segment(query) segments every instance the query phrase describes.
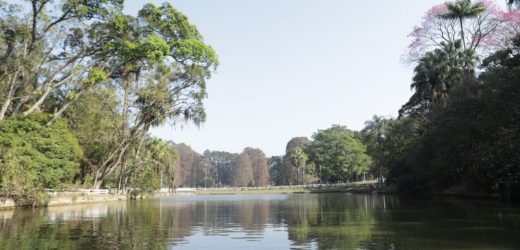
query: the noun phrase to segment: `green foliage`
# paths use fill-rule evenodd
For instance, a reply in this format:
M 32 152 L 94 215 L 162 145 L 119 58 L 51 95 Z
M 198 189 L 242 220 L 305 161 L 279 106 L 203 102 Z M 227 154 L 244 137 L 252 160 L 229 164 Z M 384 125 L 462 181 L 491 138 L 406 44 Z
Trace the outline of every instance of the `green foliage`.
M 372 159 L 367 155 L 365 146 L 355 137 L 353 132 L 341 126 L 335 125 L 328 129 L 320 130 L 312 136 L 313 142 L 307 147 L 306 152 L 311 163 L 317 168 L 317 172 L 321 180 L 330 183 L 349 180 L 356 174 L 360 174 L 368 169 Z
M 420 60 L 418 64 L 414 69 L 413 82 L 410 87 L 415 90 L 414 94 L 406 104 L 399 110 L 400 116 L 412 116 L 417 115 L 423 118 L 427 116 L 434 106 L 445 107 L 450 90 L 470 75 L 474 75 L 474 69 L 477 59 L 473 50 L 462 50 L 461 44 L 460 40 L 454 43 L 441 43 L 441 48 L 438 48 L 431 52 L 427 52 Z
M 172 187 L 173 185 L 175 167 L 178 162 L 179 158 L 175 149 L 171 144 L 161 139 L 155 138 L 145 138 L 145 140 L 136 161 L 137 164 L 128 181 L 133 190 L 132 196 L 144 196 L 151 195 L 156 191 L 163 187 Z
M 103 81 L 107 80 L 108 77 L 106 72 L 98 68 L 94 67 L 94 69 L 93 67 L 89 73 L 89 76 L 84 80 L 84 84 L 87 86 L 92 86 Z
M 59 120 L 51 126 L 46 128 L 45 124 L 50 117 L 42 114 L 34 114 L 25 118 L 20 117 L 8 119 L 0 123 L 0 169 L 1 185 L 7 196 L 21 202 L 37 200 L 41 200 L 44 196 L 42 193 L 45 188 L 59 188 L 67 183 L 71 183 L 73 177 L 77 173 L 82 152 L 75 137 L 69 131 L 65 121 Z
M 278 183 L 282 185 L 302 184 L 305 180 L 306 175 L 311 175 L 314 171 L 308 163 L 307 165 L 308 156 L 304 153 L 305 148 L 312 142 L 306 137 L 295 137 L 288 142 L 286 146 L 286 153 L 282 160 L 282 163 L 279 168 L 278 179 Z
M 218 60 L 215 52 L 212 48 L 207 46 L 201 41 L 197 39 L 186 39 L 184 40 L 178 40 L 174 42 L 174 46 L 175 50 L 173 54 L 175 58 L 180 58 L 183 60 L 198 61 L 202 61 L 206 63 L 216 63 Z
M 377 158 L 381 165 L 383 173 L 386 173 L 387 181 L 390 184 L 395 184 L 402 193 L 424 193 L 427 189 L 425 184 L 426 174 L 423 159 L 417 156 L 423 149 L 422 139 L 425 132 L 425 125 L 424 120 L 417 118 L 410 117 L 408 118 L 403 118 L 388 121 L 384 139 L 381 141 L 382 153 L 376 155 Z
M 86 93 L 71 106 L 65 113 L 69 123 L 69 127 L 77 139 L 84 153 L 81 165 L 80 179 L 87 185 L 92 185 L 94 176 L 96 171 L 110 153 L 118 145 L 118 141 L 121 136 L 122 118 L 121 114 L 114 112 L 118 106 L 118 101 L 113 89 L 108 89 L 97 86 L 90 92 Z
M 212 177 L 216 182 L 215 184 L 219 186 L 233 186 L 233 173 L 234 163 L 238 156 L 239 155 L 223 151 L 212 151 L 206 150 L 203 155 L 205 161 L 207 161 L 210 166 L 214 167 L 214 171 L 210 172 L 214 175 Z
M 483 3 L 479 2 L 474 4 L 469 0 L 458 0 L 454 2 L 447 2 L 446 5 L 448 12 L 440 16 L 447 19 L 456 19 L 473 18 L 485 11 L 485 7 L 484 7 Z
M 519 158 L 517 153 L 520 145 L 519 101 L 520 89 L 518 83 L 520 79 L 520 38 L 514 38 L 511 47 L 496 52 L 483 61 L 483 72 L 475 79 L 455 78 L 453 86 L 448 92 L 445 106 L 434 106 L 428 113 L 428 120 L 406 117 L 390 122 L 383 145 L 385 154 L 381 159 L 388 171 L 388 181 L 397 185 L 405 192 L 422 193 L 430 191 L 488 193 L 506 192 L 516 196 L 520 190 L 511 190 L 511 186 L 520 183 Z

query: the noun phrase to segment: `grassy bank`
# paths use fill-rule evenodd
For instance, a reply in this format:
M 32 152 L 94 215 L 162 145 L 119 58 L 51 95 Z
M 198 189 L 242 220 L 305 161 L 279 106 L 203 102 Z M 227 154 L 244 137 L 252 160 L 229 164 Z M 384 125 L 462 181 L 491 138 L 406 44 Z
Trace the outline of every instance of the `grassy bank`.
M 387 193 L 392 192 L 391 188 L 378 188 L 375 182 L 363 182 L 359 183 L 355 183 L 340 185 L 335 185 L 331 186 L 327 185 L 318 186 L 302 187 L 294 186 L 296 187 L 276 187 L 254 188 L 231 188 L 209 189 L 198 189 L 195 194 L 215 195 L 222 194 L 226 194 L 230 195 L 235 194 L 291 194 L 314 193 Z

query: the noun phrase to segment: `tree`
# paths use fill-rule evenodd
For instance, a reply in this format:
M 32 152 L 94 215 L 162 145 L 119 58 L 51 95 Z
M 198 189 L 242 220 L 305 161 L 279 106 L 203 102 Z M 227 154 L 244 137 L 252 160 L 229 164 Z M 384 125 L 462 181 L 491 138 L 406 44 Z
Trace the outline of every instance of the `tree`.
M 36 113 L 26 117 L 14 117 L 4 120 L 0 125 L 0 184 L 7 198 L 12 198 L 17 202 L 23 203 L 28 202 L 42 202 L 45 198 L 44 189 L 50 189 L 64 187 L 67 183 L 71 183 L 74 177 L 78 172 L 82 152 L 76 139 L 68 129 L 66 121 L 59 119 L 51 126 L 45 126 L 50 116 Z
M 403 106 L 399 112 L 401 116 L 406 115 L 418 115 L 424 119 L 434 106 L 445 107 L 448 97 L 450 91 L 455 85 L 460 83 L 464 80 L 469 80 L 474 73 L 474 68 L 476 64 L 476 57 L 472 50 L 462 50 L 461 43 L 458 41 L 454 43 L 447 43 L 441 42 L 442 47 L 426 53 L 420 60 L 414 71 L 413 82 L 410 87 L 416 91 L 408 102 Z
M 460 29 L 460 38 L 462 42 L 463 49 L 466 50 L 466 44 L 464 30 L 464 20 L 467 19 L 475 18 L 482 14 L 486 9 L 483 3 L 479 2 L 474 4 L 471 3 L 471 0 L 458 0 L 455 2 L 446 2 L 445 4 L 447 8 L 447 12 L 439 15 L 442 18 L 450 20 L 454 19 L 459 21 Z
M 0 113 L 0 122 L 6 116 L 14 116 L 21 113 L 25 116 L 42 109 L 42 106 L 49 96 L 60 93 L 68 97 L 56 111 L 48 110 L 57 116 L 81 93 L 93 85 L 105 79 L 106 75 L 105 69 L 111 61 L 111 55 L 105 52 L 105 41 L 112 39 L 107 32 L 103 33 L 97 32 L 96 27 L 106 22 L 111 16 L 121 12 L 123 7 L 123 0 L 106 0 L 86 1 L 64 0 L 56 4 L 52 1 L 30 0 L 28 9 L 15 4 L 0 3 L 0 28 L 2 36 L 0 38 L 0 100 L 1 104 Z
M 301 148 L 295 148 L 297 149 L 293 150 L 289 158 L 291 162 L 295 167 L 296 165 L 297 173 L 297 185 L 299 185 L 304 184 L 304 180 L 305 172 L 306 162 L 308 159 L 307 155 L 304 152 Z
M 283 163 L 283 157 L 281 156 L 273 156 L 268 159 L 269 170 L 270 176 L 270 181 L 271 185 L 275 185 L 276 186 L 281 185 L 285 184 L 284 183 L 282 179 Z
M 202 160 L 202 156 L 193 150 L 192 151 L 191 147 L 185 144 L 176 144 L 175 147 L 179 158 L 178 163 L 175 170 L 174 185 L 176 187 L 194 187 L 198 184 L 199 172 L 199 167 Z
M 204 158 L 215 168 L 215 172 L 213 177 L 216 181 L 216 186 L 229 186 L 233 185 L 233 169 L 234 163 L 238 157 L 238 154 L 231 153 L 222 151 L 214 151 L 206 150 L 203 154 Z
M 81 163 L 80 173 L 78 177 L 83 184 L 90 186 L 94 185 L 95 174 L 99 167 L 110 152 L 116 148 L 121 136 L 121 127 L 124 123 L 122 115 L 118 110 L 119 104 L 115 89 L 98 86 L 87 92 L 79 99 L 64 113 L 64 117 L 68 122 L 70 129 L 79 142 L 83 152 L 83 157 Z
M 269 168 L 266 156 L 265 155 L 262 150 L 258 149 L 256 149 L 246 148 L 245 150 L 249 156 L 251 160 L 253 171 L 254 182 L 255 186 L 260 187 L 268 186 L 270 177 L 269 174 Z
M 132 144 L 137 142 L 138 151 L 145 135 L 151 127 L 160 125 L 169 120 L 174 122 L 181 118 L 199 124 L 205 120 L 203 101 L 206 96 L 206 81 L 218 63 L 215 53 L 211 47 L 202 42 L 202 37 L 194 26 L 189 23 L 187 18 L 168 3 L 158 7 L 152 4 L 146 4 L 136 18 L 130 16 L 120 15 L 115 16 L 110 23 L 106 24 L 118 40 L 110 41 L 106 47 L 108 52 L 114 55 L 112 79 L 125 89 L 124 103 L 132 103 L 132 109 L 126 108 L 124 116 L 129 119 L 126 124 L 132 124 L 116 149 L 108 156 L 100 167 L 96 179 L 97 186 L 101 185 L 107 176 L 111 175 L 121 164 Z M 128 86 L 138 86 L 130 90 Z
M 378 143 L 382 151 L 380 154 L 375 154 L 376 160 L 383 168 L 382 170 L 386 177 L 386 183 L 397 186 L 399 192 L 407 194 L 411 193 L 420 194 L 426 192 L 427 188 L 425 183 L 426 177 L 425 165 L 427 150 L 423 141 L 425 130 L 425 121 L 417 117 L 402 117 L 398 119 L 387 120 L 385 124 L 384 139 Z
M 99 87 L 114 88 L 118 102 L 114 114 L 119 113 L 121 120 L 118 140 L 113 146 L 105 148 L 108 153 L 90 169 L 95 169 L 94 186 L 99 188 L 119 170 L 120 177 L 134 170 L 136 159 L 140 154 L 147 133 L 151 127 L 160 125 L 167 121 L 176 122 L 183 119 L 199 124 L 205 120 L 203 101 L 206 96 L 206 83 L 218 64 L 218 60 L 213 49 L 205 43 L 195 26 L 190 23 L 186 17 L 169 4 L 158 5 L 146 4 L 136 17 L 123 14 L 123 0 L 105 0 L 87 1 L 63 0 L 55 3 L 51 1 L 30 0 L 26 9 L 18 5 L 0 2 L 0 122 L 6 117 L 13 117 L 21 114 L 26 116 L 39 110 L 53 115 L 46 125 L 50 126 L 53 122 L 90 91 Z M 134 156 L 131 164 L 127 164 L 130 154 Z
M 423 57 L 425 53 L 442 47 L 441 42 L 448 44 L 453 44 L 459 40 L 461 41 L 461 46 L 463 50 L 475 51 L 477 56 L 484 58 L 495 50 L 502 48 L 507 45 L 514 34 L 520 30 L 520 18 L 518 18 L 518 13 L 503 11 L 497 6 L 493 2 L 485 0 L 472 3 L 468 0 L 459 0 L 455 1 L 433 6 L 425 15 L 421 24 L 415 27 L 409 36 L 413 39 L 409 47 L 409 51 L 406 57 L 408 61 L 416 62 Z
M 252 163 L 249 155 L 244 150 L 239 156 L 236 161 L 234 169 L 234 186 L 237 187 L 241 187 L 254 186 L 254 177 Z
M 366 150 L 363 144 L 355 137 L 353 132 L 342 126 L 334 125 L 332 127 L 324 130 L 319 130 L 312 136 L 313 140 L 305 151 L 309 157 L 309 161 L 316 167 L 320 181 L 331 183 L 342 181 L 352 180 L 354 175 L 358 175 L 367 170 L 371 162 L 370 157 L 366 154 Z
M 286 153 L 283 159 L 282 168 L 280 174 L 280 178 L 281 183 L 289 185 L 295 184 L 301 182 L 302 178 L 300 178 L 300 171 L 303 166 L 303 161 L 297 161 L 297 163 L 301 163 L 302 165 L 295 164 L 295 160 L 293 155 L 295 150 L 299 149 L 301 150 L 306 148 L 311 142 L 307 137 L 295 137 L 288 142 L 286 146 Z M 303 157 L 303 155 L 299 155 L 299 157 Z
M 140 195 L 147 195 L 152 194 L 157 190 L 165 186 L 170 188 L 173 187 L 175 166 L 176 166 L 178 159 L 177 153 L 171 145 L 162 139 L 154 138 L 146 138 L 142 152 L 139 158 L 138 167 L 134 168 L 132 172 L 128 173 L 125 182 L 128 186 L 135 187 L 133 196 Z
M 517 167 L 519 160 L 517 154 L 519 142 L 518 133 L 520 126 L 518 122 L 519 109 L 518 96 L 520 92 L 518 85 L 520 74 L 518 67 L 520 60 L 520 38 L 512 39 L 510 47 L 496 52 L 484 60 L 482 72 L 477 78 L 462 84 L 455 84 L 444 108 L 438 107 L 432 108 L 428 123 L 414 117 L 404 117 L 392 122 L 387 131 L 384 146 L 388 152 L 383 159 L 388 169 L 388 181 L 398 186 L 401 191 L 422 194 L 428 192 L 463 192 L 491 194 L 499 192 L 510 193 L 505 197 L 518 195 L 520 191 L 519 183 L 520 175 Z
M 374 115 L 372 119 L 365 122 L 365 127 L 361 131 L 361 140 L 365 146 L 367 150 L 367 154 L 370 155 L 373 160 L 370 169 L 373 175 L 376 175 L 381 182 L 383 177 L 387 175 L 386 169 L 384 167 L 384 159 L 388 156 L 388 151 L 385 146 L 385 141 L 387 137 L 387 132 L 392 121 L 391 119 L 387 119 L 381 116 Z
M 234 169 L 234 185 L 239 187 L 250 186 L 257 186 L 255 187 L 265 186 L 269 185 L 269 167 L 264 153 L 259 149 L 250 148 L 248 147 L 241 153 L 236 161 Z

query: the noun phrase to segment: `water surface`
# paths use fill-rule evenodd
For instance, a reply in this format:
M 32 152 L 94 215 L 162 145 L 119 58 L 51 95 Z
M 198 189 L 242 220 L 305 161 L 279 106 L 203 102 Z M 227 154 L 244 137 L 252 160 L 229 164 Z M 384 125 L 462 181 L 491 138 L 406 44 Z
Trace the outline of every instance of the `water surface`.
M 0 249 L 271 249 L 489 249 L 520 249 L 520 206 L 506 205 L 488 201 L 477 201 L 450 199 L 432 200 L 406 200 L 394 196 L 334 194 L 309 194 L 287 195 L 277 194 L 273 195 L 194 195 L 163 197 L 149 200 L 78 205 L 33 209 L 21 209 L 0 211 Z

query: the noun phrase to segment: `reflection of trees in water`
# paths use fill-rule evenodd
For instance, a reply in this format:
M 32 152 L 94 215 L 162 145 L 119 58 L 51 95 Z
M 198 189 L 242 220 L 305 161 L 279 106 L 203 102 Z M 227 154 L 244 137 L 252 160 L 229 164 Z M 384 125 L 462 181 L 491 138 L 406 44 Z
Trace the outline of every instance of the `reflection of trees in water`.
M 264 229 L 268 219 L 270 210 L 270 205 L 269 201 L 265 200 L 247 200 L 249 201 L 235 203 L 235 207 L 237 208 L 237 221 L 241 228 L 248 233 L 261 233 Z
M 165 240 L 171 228 L 167 227 L 160 219 L 159 213 L 151 212 L 153 204 L 134 204 L 115 203 L 108 206 L 108 213 L 102 218 L 90 217 L 72 217 L 68 215 L 80 213 L 83 209 L 79 207 L 57 207 L 42 209 L 16 209 L 9 220 L 4 220 L 0 226 L 0 245 L 6 249 L 144 249 L 161 249 L 166 247 Z
M 190 202 L 182 201 L 171 208 L 175 211 L 189 210 L 193 212 L 184 218 L 189 221 L 190 225 L 174 225 L 183 227 L 190 226 L 190 227 L 201 226 L 205 234 L 218 234 L 227 233 L 238 228 L 249 233 L 262 233 L 268 221 L 271 207 L 271 200 L 246 199 L 239 199 L 235 200 L 217 201 L 219 200 Z M 189 208 L 182 204 L 189 204 Z
M 455 199 L 441 199 L 439 200 L 401 200 L 398 206 L 392 206 L 385 214 L 380 213 L 376 214 L 378 223 L 374 230 L 378 235 L 372 240 L 374 245 L 381 249 L 388 249 L 391 245 L 396 249 L 438 249 L 442 248 L 459 249 L 517 249 L 520 243 L 520 211 L 517 207 L 505 207 L 501 204 L 486 200 L 480 201 L 475 201 Z
M 244 231 L 248 234 L 262 234 L 267 224 L 288 225 L 289 239 L 298 245 L 307 245 L 315 241 L 320 248 L 350 248 L 362 246 L 362 242 L 369 240 L 375 219 L 373 211 L 385 205 L 380 196 L 323 195 L 302 195 L 288 196 L 289 200 L 257 199 L 201 200 L 152 200 L 97 206 L 79 206 L 75 208 L 67 207 L 27 210 L 16 210 L 11 214 L 1 214 L 4 219 L 0 225 L 0 244 L 8 249 L 17 248 L 28 249 L 38 247 L 64 249 L 149 249 L 164 248 L 172 242 L 180 242 L 200 228 L 207 235 L 215 234 L 226 235 L 233 231 Z
M 222 201 L 172 201 L 146 200 L 124 203 L 54 207 L 43 209 L 19 209 L 8 211 L 0 211 L 0 246 L 10 249 L 139 249 L 163 249 L 172 242 L 178 242 L 191 235 L 197 226 L 202 228 L 205 234 L 216 234 L 229 233 L 229 227 L 237 227 L 248 233 L 262 233 L 269 216 L 270 204 L 269 200 Z
M 287 227 L 290 240 L 297 246 L 315 245 L 321 249 L 391 249 L 406 249 L 456 247 L 470 249 L 478 246 L 514 248 L 520 245 L 520 212 L 517 208 L 505 209 L 489 202 L 448 201 L 406 201 L 395 198 L 375 195 L 316 194 L 310 195 L 291 195 L 285 200 L 243 196 L 209 198 L 199 197 L 136 201 L 125 203 L 114 203 L 56 207 L 44 209 L 21 209 L 0 211 L 0 249 L 163 249 L 175 242 L 181 242 L 197 231 L 207 235 L 219 235 L 228 236 L 238 231 L 250 234 L 263 234 L 266 227 Z
M 319 195 L 311 195 L 293 196 L 290 202 L 284 206 L 288 206 L 280 211 L 285 211 L 284 218 L 288 226 L 289 239 L 300 245 L 308 245 L 312 242 L 316 242 L 319 248 L 328 249 L 332 249 L 357 248 L 361 247 L 370 240 L 373 226 L 376 222 L 374 211 L 379 210 L 383 210 L 389 200 L 383 196 L 323 194 Z

